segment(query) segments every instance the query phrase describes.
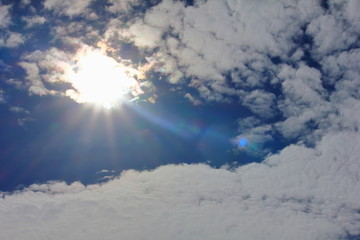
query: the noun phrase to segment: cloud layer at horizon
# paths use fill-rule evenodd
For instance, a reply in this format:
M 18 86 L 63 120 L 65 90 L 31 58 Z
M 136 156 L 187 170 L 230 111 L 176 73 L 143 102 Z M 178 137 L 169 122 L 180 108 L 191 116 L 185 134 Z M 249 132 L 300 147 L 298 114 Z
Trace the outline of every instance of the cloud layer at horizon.
M 160 167 L 156 170 L 139 172 L 131 170 L 124 172 L 117 178 L 101 185 L 90 185 L 86 187 L 76 182 L 69 185 L 61 182 L 33 185 L 22 191 L 4 195 L 0 200 L 1 212 L 1 230 L 0 237 L 4 239 L 39 239 L 51 236 L 52 239 L 111 239 L 115 238 L 128 239 L 225 239 L 263 239 L 265 235 L 269 239 L 343 239 L 360 234 L 360 202 L 359 167 L 358 160 L 360 155 L 356 145 L 332 147 L 340 142 L 352 141 L 356 144 L 360 144 L 360 135 L 350 132 L 326 135 L 317 147 L 313 149 L 298 145 L 289 146 L 280 153 L 267 158 L 263 163 L 250 164 L 230 171 L 226 169 L 214 169 L 206 165 L 171 165 Z

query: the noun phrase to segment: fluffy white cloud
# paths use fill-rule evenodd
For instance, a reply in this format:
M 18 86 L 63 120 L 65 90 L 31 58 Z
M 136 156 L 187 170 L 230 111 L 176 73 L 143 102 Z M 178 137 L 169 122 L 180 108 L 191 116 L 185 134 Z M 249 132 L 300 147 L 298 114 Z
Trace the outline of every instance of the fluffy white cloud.
M 346 51 L 350 47 L 358 46 L 358 32 L 360 31 L 359 22 L 359 17 L 354 13 L 360 11 L 360 4 L 356 1 L 329 1 L 329 14 L 321 15 L 311 21 L 308 27 L 307 32 L 313 36 L 316 47 L 312 48 L 312 52 L 316 57 L 320 58 L 324 55 L 332 54 L 336 52 Z
M 153 48 L 159 44 L 160 44 L 161 39 L 162 31 L 157 28 L 147 25 L 145 25 L 141 22 L 137 22 L 133 24 L 132 24 L 130 28 L 126 31 L 121 32 L 121 36 L 126 39 L 134 39 L 134 43 L 137 47 L 152 48 Z
M 268 157 L 263 163 L 246 165 L 232 171 L 221 169 L 213 169 L 205 165 L 167 165 L 150 172 L 126 171 L 118 178 L 103 184 L 86 186 L 76 182 L 70 185 L 56 182 L 31 186 L 23 191 L 4 195 L 0 200 L 0 238 L 5 239 L 40 239 L 44 238 L 61 239 L 186 239 L 239 239 L 239 236 L 248 239 L 291 239 L 345 239 L 349 236 L 360 236 L 360 212 L 360 168 L 358 163 L 360 136 L 357 132 L 345 131 L 325 136 L 314 149 L 298 145 L 289 146 L 276 155 Z
M 10 31 L 8 29 L 11 23 L 11 16 L 10 11 L 11 5 L 0 5 L 0 30 L 3 29 L 0 33 L 0 47 L 2 47 L 13 48 L 18 46 L 24 42 L 24 37 L 22 34 Z
M 295 46 L 290 39 L 301 31 L 300 27 L 312 16 L 321 12 L 321 8 L 308 0 L 305 4 L 288 1 L 285 9 L 280 2 L 263 1 L 257 4 L 251 1 L 236 2 L 232 1 L 210 1 L 204 3 L 199 3 L 194 7 L 185 8 L 180 2 L 164 1 L 148 11 L 144 17 L 145 25 L 153 26 L 170 33 L 162 46 L 162 50 L 174 58 L 183 69 L 187 76 L 193 75 L 205 79 L 220 79 L 223 72 L 236 68 L 247 68 L 243 65 L 248 64 L 258 71 L 269 68 L 267 58 L 258 53 L 276 56 L 285 54 Z M 164 17 L 168 21 L 163 21 Z
M 126 12 L 130 10 L 132 6 L 137 5 L 141 3 L 141 0 L 111 0 L 108 2 L 112 5 L 108 7 L 108 11 L 115 13 L 122 12 Z
M 5 36 L 6 37 L 0 38 L 0 47 L 5 47 L 12 48 L 17 47 L 22 44 L 23 44 L 25 40 L 23 35 L 19 33 L 12 32 L 8 32 Z
M 242 103 L 243 105 L 248 107 L 252 112 L 262 117 L 268 118 L 274 116 L 276 112 L 276 111 L 275 107 L 274 109 L 276 96 L 272 93 L 267 92 L 260 90 L 255 90 L 251 92 L 244 94 Z
M 44 3 L 44 7 L 57 13 L 62 15 L 66 15 L 70 17 L 77 15 L 84 14 L 89 6 L 91 2 L 91 0 L 84 0 L 80 1 L 74 0 L 46 0 Z
M 26 75 L 27 84 L 29 87 L 29 93 L 37 95 L 46 95 L 50 92 L 49 91 L 45 86 L 42 80 L 41 79 L 38 66 L 34 63 L 26 62 L 20 62 L 19 64 L 21 67 L 25 69 L 27 76 Z
M 318 54 L 322 55 L 336 51 L 346 50 L 348 46 L 357 41 L 357 35 L 352 32 L 348 31 L 343 31 L 347 28 L 345 26 L 341 26 L 342 22 L 337 20 L 334 15 L 322 15 L 316 19 L 311 22 L 308 28 L 307 32 L 314 36 L 315 49 L 312 51 Z
M 46 19 L 44 17 L 40 16 L 36 16 L 32 17 L 24 17 L 23 19 L 26 23 L 26 27 L 28 28 L 38 25 L 44 24 L 46 21 Z
M 160 48 L 155 57 L 165 65 L 171 62 L 168 73 L 173 73 L 168 79 L 173 83 L 182 83 L 183 76 L 192 78 L 190 85 L 198 89 L 201 96 L 209 100 L 224 100 L 225 95 L 248 96 L 247 106 L 256 113 L 264 115 L 263 111 L 258 110 L 259 101 L 253 101 L 250 96 L 260 92 L 259 88 L 271 85 L 276 88 L 280 80 L 286 98 L 279 101 L 283 114 L 288 117 L 293 117 L 287 112 L 292 105 L 300 106 L 302 101 L 306 101 L 310 104 L 317 104 L 327 98 L 321 85 L 325 80 L 318 70 L 303 63 L 298 64 L 300 59 L 307 60 L 304 54 L 310 51 L 312 57 L 320 61 L 337 51 L 342 51 L 356 43 L 359 29 L 355 25 L 359 21 L 354 9 L 360 7 L 353 1 L 339 1 L 331 4 L 327 14 L 317 1 L 264 1 L 258 2 L 248 1 L 212 0 L 195 2 L 195 6 L 185 8 L 181 2 L 166 0 L 148 10 L 143 18 L 130 25 L 128 29 L 154 29 L 150 31 L 139 31 L 135 34 L 130 35 L 119 25 L 117 33 L 124 34 L 139 47 L 147 45 Z M 265 115 L 271 116 L 278 102 L 268 93 L 266 102 L 269 110 Z M 298 73 L 292 73 L 292 81 L 276 74 L 283 75 L 286 67 Z M 306 87 L 306 93 L 298 97 L 300 101 L 294 101 L 296 93 L 302 87 Z M 284 62 L 282 66 L 272 63 L 275 57 Z M 225 79 L 225 74 L 231 72 L 231 86 Z M 313 40 L 312 44 L 304 42 L 306 37 Z M 109 25 L 109 30 L 116 32 L 116 27 Z M 164 41 L 159 41 L 160 34 L 164 37 Z M 245 92 L 243 88 L 250 88 Z M 290 92 L 292 88 L 294 95 Z

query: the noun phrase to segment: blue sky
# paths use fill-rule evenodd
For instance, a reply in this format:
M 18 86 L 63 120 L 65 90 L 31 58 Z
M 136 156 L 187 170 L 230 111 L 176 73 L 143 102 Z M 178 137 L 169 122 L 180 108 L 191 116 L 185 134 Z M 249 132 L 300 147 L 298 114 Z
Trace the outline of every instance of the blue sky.
M 360 33 L 359 2 L 355 0 L 321 1 L 297 1 L 203 0 L 187 1 L 165 0 L 81 0 L 3 1 L 0 5 L 0 196 L 0 217 L 1 239 L 97 239 L 101 236 L 105 239 L 238 239 L 240 235 L 247 239 L 299 239 L 356 239 L 360 237 L 359 206 L 360 193 L 359 136 L 360 116 Z

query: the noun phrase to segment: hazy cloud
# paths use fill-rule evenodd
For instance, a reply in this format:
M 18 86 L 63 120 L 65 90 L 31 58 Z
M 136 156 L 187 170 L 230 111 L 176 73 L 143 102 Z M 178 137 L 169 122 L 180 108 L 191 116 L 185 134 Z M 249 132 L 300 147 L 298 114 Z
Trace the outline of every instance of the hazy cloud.
M 0 104 L 6 103 L 5 94 L 4 90 L 2 89 L 0 89 Z
M 26 27 L 29 28 L 37 25 L 41 25 L 45 23 L 46 21 L 46 19 L 44 17 L 40 16 L 35 16 L 33 17 L 24 17 L 23 19 L 26 23 Z
M 0 6 L 0 29 L 2 28 L 6 28 L 10 25 L 11 21 L 11 16 L 9 12 L 10 6 L 8 5 L 2 5 L 4 6 Z

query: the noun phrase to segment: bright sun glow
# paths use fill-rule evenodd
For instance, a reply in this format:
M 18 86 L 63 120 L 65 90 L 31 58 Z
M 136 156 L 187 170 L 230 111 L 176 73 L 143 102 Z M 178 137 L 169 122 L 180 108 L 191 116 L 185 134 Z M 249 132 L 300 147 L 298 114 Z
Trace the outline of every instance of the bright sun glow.
M 106 108 L 110 108 L 120 103 L 126 99 L 126 94 L 135 97 L 143 93 L 138 82 L 133 76 L 135 70 L 120 63 L 114 59 L 106 55 L 99 49 L 94 49 L 90 48 L 79 52 L 76 57 L 74 66 L 68 74 L 68 77 L 73 87 L 73 89 L 66 91 L 66 95 L 80 103 L 91 103 L 102 106 Z

